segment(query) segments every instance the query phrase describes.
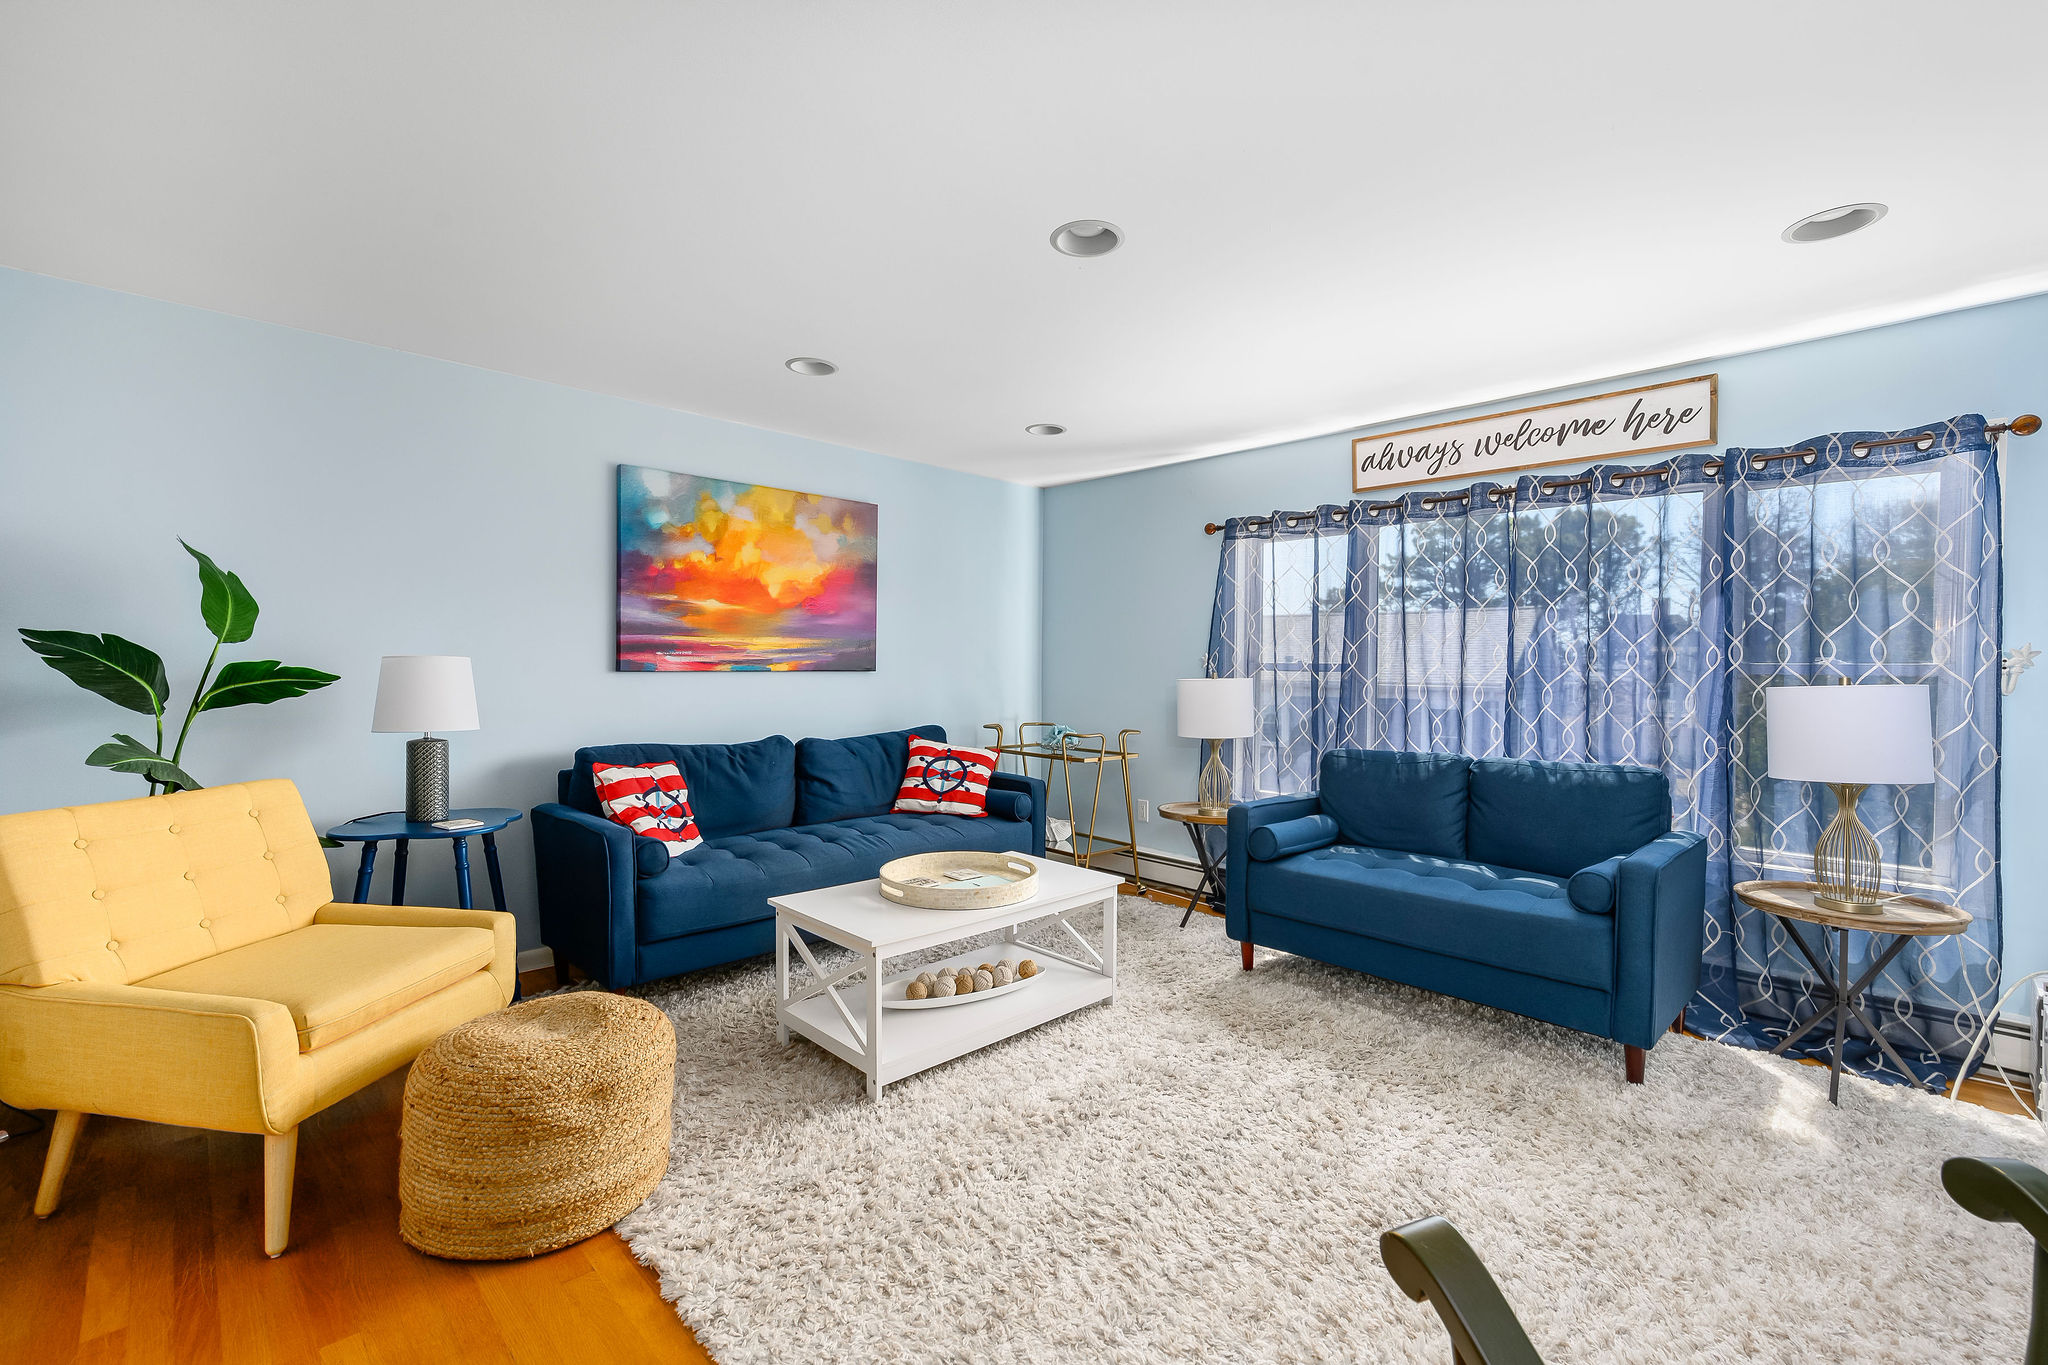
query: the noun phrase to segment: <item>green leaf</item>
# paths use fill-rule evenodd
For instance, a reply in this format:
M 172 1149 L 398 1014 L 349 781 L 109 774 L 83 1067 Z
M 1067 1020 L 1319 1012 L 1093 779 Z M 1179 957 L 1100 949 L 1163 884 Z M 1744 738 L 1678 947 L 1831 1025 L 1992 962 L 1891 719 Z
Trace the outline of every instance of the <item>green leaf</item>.
M 180 539 L 180 543 L 198 563 L 202 589 L 201 610 L 204 624 L 223 643 L 240 643 L 252 637 L 259 606 L 237 575 L 220 569 L 210 557 Z
M 168 699 L 168 681 L 162 660 L 153 651 L 116 635 L 98 636 L 76 632 L 23 629 L 19 630 L 27 645 L 52 667 L 80 686 L 124 708 L 148 715 L 160 715 Z
M 283 665 L 272 660 L 234 662 L 224 666 L 213 683 L 195 704 L 195 712 L 248 704 L 263 704 L 303 695 L 338 680 L 338 676 L 309 668 Z
M 131 736 L 116 733 L 113 742 L 101 745 L 92 752 L 86 760 L 89 765 L 109 768 L 115 771 L 138 774 L 163 785 L 170 791 L 201 789 L 201 785 L 176 765 Z

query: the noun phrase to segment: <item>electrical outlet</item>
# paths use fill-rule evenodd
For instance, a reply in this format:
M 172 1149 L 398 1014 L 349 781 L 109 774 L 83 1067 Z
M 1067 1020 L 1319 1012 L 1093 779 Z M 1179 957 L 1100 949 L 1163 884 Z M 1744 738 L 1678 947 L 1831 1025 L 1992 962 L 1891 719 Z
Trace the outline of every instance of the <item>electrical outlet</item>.
M 1135 802 L 1137 818 L 1140 822 L 1149 822 L 1151 818 L 1151 802 L 1147 799 L 1139 799 Z

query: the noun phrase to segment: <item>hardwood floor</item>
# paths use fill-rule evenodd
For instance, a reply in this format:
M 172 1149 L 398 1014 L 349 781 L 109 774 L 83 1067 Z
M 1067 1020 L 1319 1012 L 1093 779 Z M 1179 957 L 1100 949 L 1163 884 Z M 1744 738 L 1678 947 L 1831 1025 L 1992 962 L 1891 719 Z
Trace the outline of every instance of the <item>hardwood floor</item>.
M 445 1262 L 413 1252 L 397 1238 L 397 1132 L 404 1076 L 401 1071 L 305 1122 L 300 1145 L 290 1251 L 275 1262 L 262 1254 L 262 1139 L 103 1118 L 88 1120 L 58 1213 L 39 1223 L 29 1211 L 50 1130 L 0 1145 L 0 1360 L 48 1362 L 316 1362 L 320 1365 L 401 1365 L 405 1362 L 710 1361 L 622 1240 L 610 1232 L 539 1259 L 499 1263 Z
M 29 1212 L 50 1130 L 0 1145 L 0 1361 L 70 1362 L 314 1362 L 318 1365 L 465 1365 L 469 1362 L 660 1361 L 693 1365 L 710 1360 L 620 1238 L 609 1232 L 546 1257 L 507 1263 L 449 1263 L 415 1253 L 397 1237 L 397 1133 L 404 1073 L 394 1074 L 310 1120 L 302 1128 L 290 1252 L 275 1262 L 262 1255 L 262 1140 L 97 1117 L 88 1122 L 57 1214 L 40 1223 Z M 2010 1113 L 2018 1107 L 2001 1084 L 1971 1080 L 1961 1098 Z M 1184 899 L 1162 891 L 1154 898 L 1177 909 Z

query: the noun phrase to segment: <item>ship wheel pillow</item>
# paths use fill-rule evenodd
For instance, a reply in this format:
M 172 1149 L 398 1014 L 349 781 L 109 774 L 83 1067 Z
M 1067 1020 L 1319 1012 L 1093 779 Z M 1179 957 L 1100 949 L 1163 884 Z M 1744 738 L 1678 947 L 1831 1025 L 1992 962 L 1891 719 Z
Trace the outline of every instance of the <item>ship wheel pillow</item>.
M 671 859 L 703 843 L 689 800 L 687 786 L 674 762 L 635 766 L 600 763 L 593 763 L 593 780 L 599 805 L 606 816 L 639 834 L 663 842 Z
M 904 777 L 892 812 L 939 813 L 971 817 L 985 817 L 988 785 L 999 758 L 993 750 L 947 744 L 912 734 L 909 741 L 909 755 Z

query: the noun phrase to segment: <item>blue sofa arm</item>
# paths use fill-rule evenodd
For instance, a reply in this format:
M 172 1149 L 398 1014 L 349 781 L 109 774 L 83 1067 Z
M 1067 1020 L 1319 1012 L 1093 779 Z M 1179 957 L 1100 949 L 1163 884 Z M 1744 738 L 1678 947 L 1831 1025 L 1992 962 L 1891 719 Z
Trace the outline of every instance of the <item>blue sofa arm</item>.
M 555 802 L 535 807 L 531 813 L 542 941 L 554 951 L 559 966 L 568 961 L 609 987 L 635 981 L 637 946 L 636 921 L 637 835 L 621 824 Z
M 1614 1037 L 1625 1045 L 1652 1047 L 1698 990 L 1703 942 L 1706 863 L 1706 842 L 1699 834 L 1673 831 L 1622 859 L 1615 901 L 1616 981 L 1614 996 Z
M 992 774 L 990 781 L 991 806 L 993 814 L 994 797 L 997 792 L 1015 792 L 1027 797 L 1030 803 L 1031 843 L 1029 847 L 1018 851 L 1041 857 L 1046 853 L 1046 787 L 1042 779 L 1015 773 L 998 771 Z
M 1253 830 L 1321 812 L 1318 794 L 1310 793 L 1305 795 L 1272 797 L 1230 806 L 1226 822 L 1225 925 L 1228 937 L 1241 942 L 1249 940 L 1249 909 L 1246 897 L 1246 869 L 1251 860 L 1249 844 Z

